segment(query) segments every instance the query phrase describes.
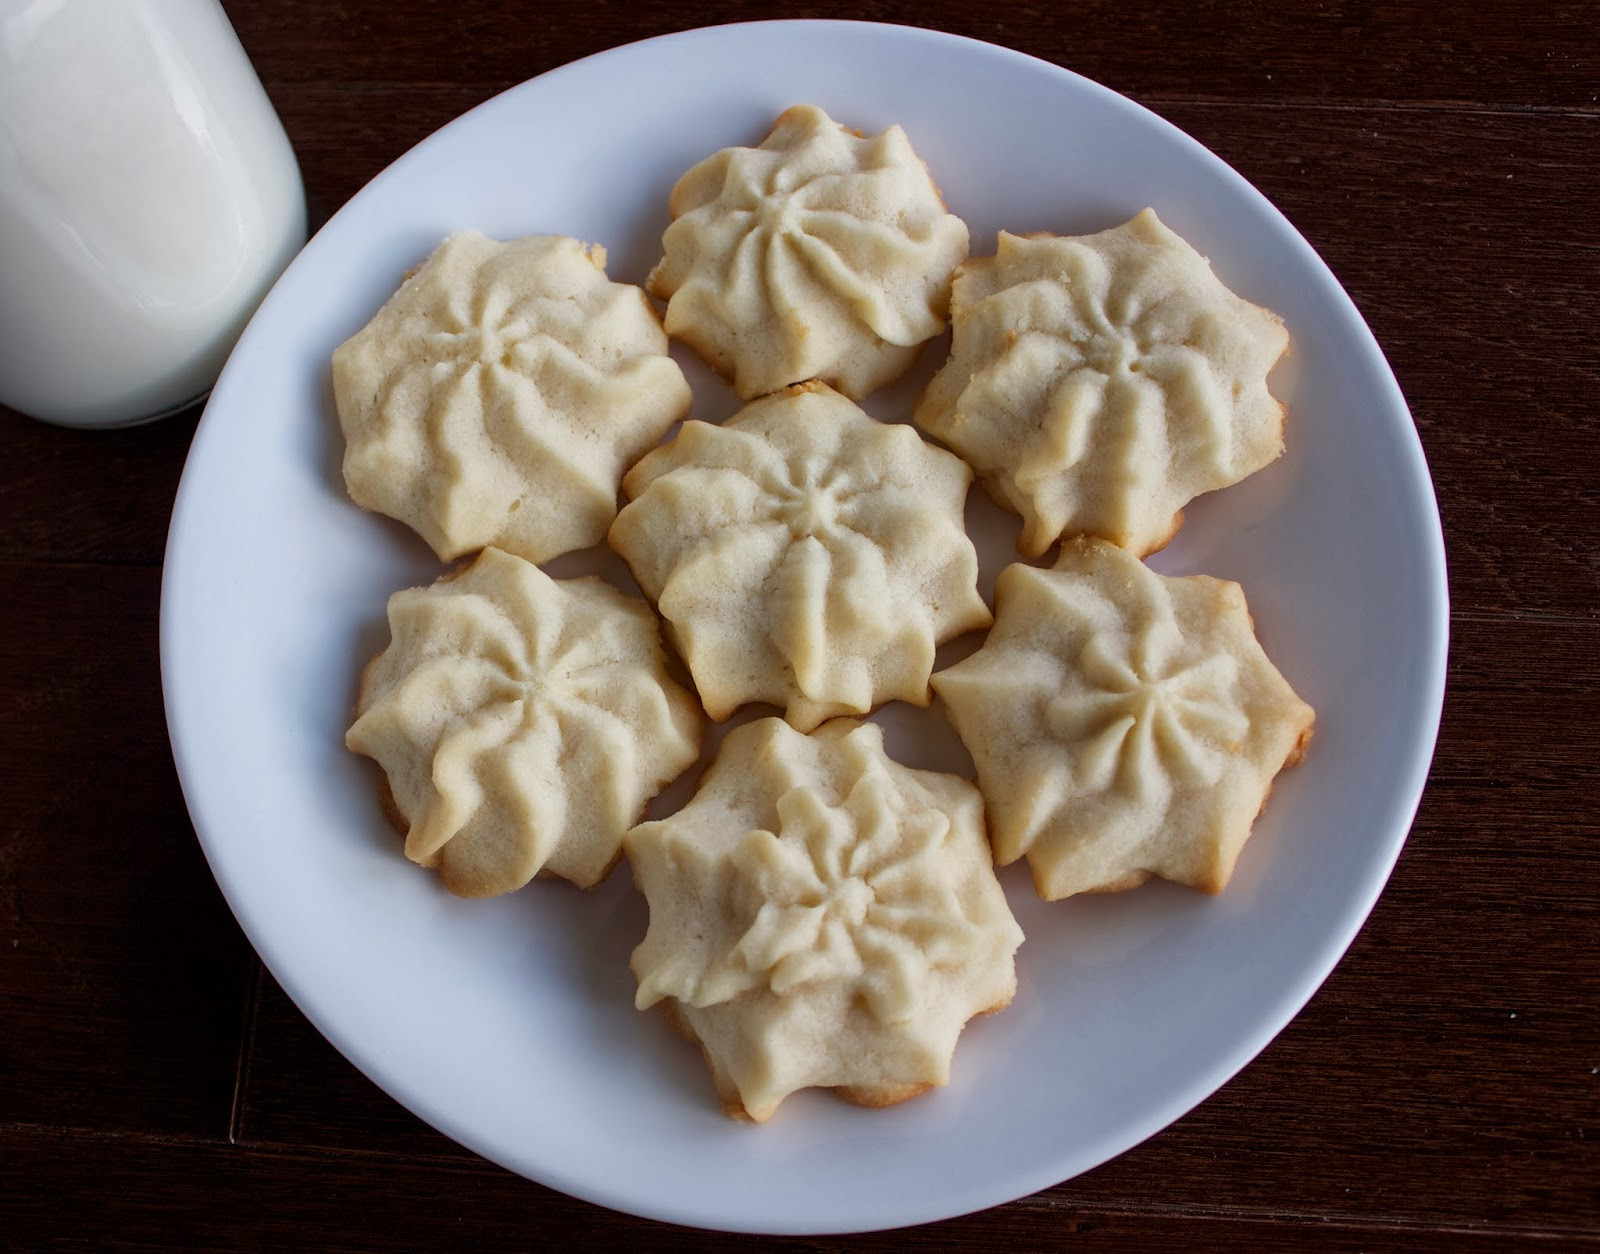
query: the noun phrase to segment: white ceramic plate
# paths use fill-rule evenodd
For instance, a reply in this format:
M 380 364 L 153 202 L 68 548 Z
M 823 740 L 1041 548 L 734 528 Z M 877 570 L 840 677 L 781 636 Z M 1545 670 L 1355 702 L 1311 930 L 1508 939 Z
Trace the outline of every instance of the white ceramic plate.
M 1217 158 L 1139 106 L 1056 67 L 995 47 L 914 29 L 836 23 L 773 23 L 695 31 L 622 48 L 545 75 L 484 104 L 417 147 L 356 196 L 312 241 L 259 310 L 217 386 L 194 443 L 173 516 L 163 600 L 162 661 L 171 738 L 187 801 L 217 880 L 262 959 L 310 1019 L 367 1075 L 437 1128 L 513 1171 L 610 1207 L 696 1226 L 789 1233 L 869 1229 L 932 1220 L 1010 1200 L 1090 1169 L 1148 1137 L 1210 1095 L 1287 1024 L 1339 959 L 1385 883 L 1419 800 L 1441 707 L 1446 639 L 1444 552 L 1429 478 L 1406 406 L 1370 333 L 1328 269 L 1270 204 Z M 343 495 L 327 359 L 447 232 L 472 225 L 496 237 L 563 232 L 607 245 L 612 277 L 640 282 L 655 259 L 674 177 L 716 147 L 758 141 L 776 112 L 803 100 L 867 131 L 902 122 L 982 253 L 1000 228 L 1078 233 L 1114 225 L 1148 204 L 1211 259 L 1225 283 L 1285 317 L 1296 348 L 1274 383 L 1291 408 L 1287 456 L 1245 483 L 1196 503 L 1158 568 L 1240 579 L 1270 653 L 1319 715 L 1308 763 L 1283 775 L 1226 895 L 1213 899 L 1159 884 L 1116 897 L 1040 904 L 1016 867 L 1002 875 L 1026 934 L 1014 1006 L 967 1029 L 948 1088 L 887 1111 L 862 1111 L 818 1092 L 798 1095 L 760 1129 L 721 1117 L 697 1055 L 656 1017 L 635 1013 L 627 957 L 646 921 L 624 868 L 590 895 L 550 882 L 489 902 L 455 901 L 403 858 L 375 803 L 376 774 L 341 747 L 359 665 L 382 645 L 388 593 L 435 576 L 439 565 L 407 531 L 356 510 Z M 938 715 L 894 710 L 891 747 L 918 766 L 961 762 Z M 988 588 L 1015 527 L 976 503 Z M 694 368 L 698 414 L 725 417 L 731 396 Z M 880 417 L 905 417 L 917 378 L 872 399 Z

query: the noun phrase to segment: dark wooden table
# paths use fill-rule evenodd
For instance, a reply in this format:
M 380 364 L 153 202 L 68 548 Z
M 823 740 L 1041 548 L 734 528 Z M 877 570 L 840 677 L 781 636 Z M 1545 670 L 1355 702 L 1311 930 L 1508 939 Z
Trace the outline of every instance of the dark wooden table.
M 1273 198 L 1332 265 L 1372 326 L 1410 400 L 1438 489 L 1450 558 L 1453 645 L 1444 723 L 1427 795 L 1392 882 L 1348 956 L 1299 1018 L 1238 1079 L 1171 1129 L 1092 1173 L 995 1211 L 859 1242 L 867 1246 L 1176 1249 L 1503 1249 L 1600 1243 L 1600 573 L 1600 38 L 1593 4 L 1337 0 L 1308 4 L 1103 0 L 1022 7 L 874 1 L 791 12 L 919 23 L 1003 43 L 1060 63 L 1136 98 L 1213 148 Z M 79 434 L 0 414 L 0 746 L 6 783 L 0 851 L 0 1246 L 347 1248 L 522 1246 L 569 1240 L 725 1248 L 741 1242 L 615 1215 L 526 1182 L 474 1157 L 411 1117 L 345 1063 L 266 976 L 210 879 L 183 805 L 165 737 L 157 661 L 157 604 L 168 512 L 198 412 L 137 430 Z M 755 3 L 533 5 L 516 0 L 231 0 L 228 7 L 298 150 L 316 222 L 436 126 L 509 85 L 589 52 L 682 27 L 770 15 Z M 814 1250 L 839 1241 L 773 1243 Z

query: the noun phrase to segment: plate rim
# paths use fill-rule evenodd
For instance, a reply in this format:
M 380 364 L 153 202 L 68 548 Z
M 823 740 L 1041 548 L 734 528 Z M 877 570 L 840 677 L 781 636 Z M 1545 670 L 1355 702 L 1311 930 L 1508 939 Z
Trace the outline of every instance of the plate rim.
M 635 40 L 561 64 L 490 96 L 442 125 L 383 167 L 326 220 L 284 272 L 291 273 L 353 206 L 425 150 L 446 142 L 455 129 L 532 85 L 658 44 L 682 44 L 761 29 L 801 28 L 820 35 L 869 30 L 932 43 L 964 45 L 969 52 L 1015 59 L 1126 108 L 1200 152 L 1239 191 L 1279 221 L 1308 262 L 1324 274 L 1343 320 L 1352 323 L 1366 358 L 1364 368 L 1390 396 L 1397 415 L 1404 417 L 1398 441 L 1406 456 L 1405 483 L 1419 495 L 1427 528 L 1415 537 L 1426 569 L 1427 620 L 1420 629 L 1419 648 L 1427 668 L 1417 688 L 1423 698 L 1408 712 L 1418 734 L 1408 739 L 1409 759 L 1390 785 L 1399 803 L 1381 857 L 1373 857 L 1357 898 L 1345 904 L 1338 927 L 1296 984 L 1271 999 L 1256 1031 L 1240 1038 L 1210 1067 L 1147 1117 L 1128 1125 L 1114 1147 L 1060 1174 L 1061 1153 L 1004 1188 L 883 1214 L 869 1222 L 729 1224 L 694 1204 L 643 1205 L 623 1187 L 597 1187 L 593 1180 L 568 1178 L 558 1168 L 535 1177 L 481 1147 L 472 1132 L 404 1080 L 390 1075 L 383 1061 L 310 997 L 292 971 L 281 966 L 270 935 L 226 865 L 218 815 L 204 813 L 196 765 L 185 740 L 183 708 L 177 693 L 183 626 L 176 610 L 186 518 L 193 508 L 203 455 L 227 420 L 209 401 L 194 434 L 174 501 L 162 566 L 159 634 L 163 702 L 174 762 L 197 840 L 230 910 L 264 966 L 321 1035 L 394 1101 L 479 1156 L 523 1177 L 588 1202 L 649 1219 L 695 1227 L 777 1235 L 814 1235 L 877 1231 L 947 1219 L 1001 1205 L 1072 1178 L 1120 1156 L 1198 1107 L 1253 1061 L 1319 991 L 1369 918 L 1409 837 L 1427 783 L 1442 717 L 1449 647 L 1449 596 L 1446 555 L 1437 496 L 1415 420 L 1377 340 L 1344 286 L 1298 230 L 1260 190 L 1198 140 L 1142 104 L 1059 64 L 1012 48 L 963 35 L 905 24 L 836 19 L 773 19 L 696 27 Z M 211 396 L 229 399 L 233 364 L 277 290 L 275 283 L 237 342 Z

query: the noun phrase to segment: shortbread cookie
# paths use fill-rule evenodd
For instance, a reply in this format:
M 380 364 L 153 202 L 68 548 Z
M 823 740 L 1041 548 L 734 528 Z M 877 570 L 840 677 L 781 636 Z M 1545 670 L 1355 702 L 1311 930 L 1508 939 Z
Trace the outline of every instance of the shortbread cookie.
M 666 335 L 642 290 L 606 279 L 604 249 L 546 235 L 499 243 L 469 231 L 448 238 L 364 328 L 333 354 L 333 380 L 339 417 L 347 443 L 343 468 L 349 493 L 360 506 L 399 519 L 415 530 L 446 561 L 490 544 L 536 562 L 600 542 L 614 514 L 621 474 L 688 411 L 691 393 L 680 369 L 667 355 Z
M 1269 394 L 1265 378 L 1289 342 L 1279 318 L 1225 289 L 1203 257 L 1146 210 L 1121 227 L 1080 238 L 1000 236 L 997 256 L 970 262 L 958 273 L 953 294 L 953 355 L 918 400 L 913 420 L 971 462 L 993 499 L 1025 520 L 1018 547 L 1027 557 L 1041 555 L 1061 536 L 1092 534 L 1142 554 L 1161 548 L 1179 528 L 1182 507 L 1197 495 L 1235 483 L 1271 462 L 1282 452 L 1283 406 Z
M 388 602 L 392 644 L 369 665 L 362 677 L 357 719 L 345 738 L 349 749 L 376 759 L 388 775 L 389 813 L 406 836 L 406 856 L 438 870 L 446 888 L 462 896 L 486 896 L 518 889 L 542 870 L 588 888 L 603 878 L 619 854 L 622 837 L 640 817 L 648 800 L 697 758 L 702 717 L 692 697 L 668 676 L 655 618 L 644 603 L 592 578 L 557 581 L 522 559 L 488 547 L 471 565 L 426 587 L 399 591 Z
M 748 400 L 809 378 L 823 379 L 855 399 L 906 372 L 920 344 L 944 330 L 953 269 L 967 255 L 968 232 L 961 220 L 948 213 L 929 174 L 898 125 L 869 140 L 841 126 L 816 107 L 801 105 L 785 110 L 759 148 L 725 148 L 687 171 L 671 192 L 663 258 L 647 280 L 651 294 L 667 300 L 666 329 L 691 345 Z
M 623 481 L 630 499 L 611 529 L 610 540 L 662 613 L 711 717 L 720 721 L 745 702 L 766 701 L 784 707 L 791 723 L 805 731 L 838 714 L 861 714 L 890 699 L 927 706 L 935 645 L 992 620 L 976 589 L 977 558 L 962 523 L 971 470 L 952 454 L 926 444 L 910 426 L 879 423 L 825 385 L 812 383 L 752 403 L 720 428 L 693 420 L 667 445 L 648 454 Z
M 861 1105 L 885 1106 L 947 1082 L 955 1041 L 969 1018 L 1008 1005 L 1015 990 L 1014 953 L 1023 938 L 993 872 L 978 792 L 959 777 L 909 769 L 888 759 L 877 726 L 839 719 L 806 736 L 776 718 L 745 725 L 729 735 L 691 802 L 673 818 L 636 827 L 625 842 L 636 883 L 650 903 L 649 932 L 632 956 L 640 1010 L 664 1001 L 676 1022 L 701 1045 L 726 1113 L 762 1122 L 796 1089 L 824 1086 Z
M 999 864 L 1027 856 L 1039 893 L 1047 899 L 1134 887 L 1153 874 L 1213 893 L 1223 889 L 1280 767 L 1299 761 L 1311 732 L 1314 712 L 1294 693 L 1260 648 L 1239 585 L 1207 576 L 1167 577 L 1156 574 L 1127 551 L 1096 540 L 1066 542 L 1053 571 L 1013 564 L 998 577 L 996 625 L 981 650 L 932 679 L 977 767 Z

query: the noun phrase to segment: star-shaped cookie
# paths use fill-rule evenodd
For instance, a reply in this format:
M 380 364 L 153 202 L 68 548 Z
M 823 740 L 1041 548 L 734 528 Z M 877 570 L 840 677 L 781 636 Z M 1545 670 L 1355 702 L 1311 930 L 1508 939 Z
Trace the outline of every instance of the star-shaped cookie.
M 1040 556 L 1061 536 L 1092 534 L 1146 555 L 1164 545 L 1179 528 L 1183 506 L 1197 495 L 1235 483 L 1271 462 L 1282 452 L 1283 406 L 1267 391 L 1267 373 L 1289 343 L 1278 317 L 1227 290 L 1202 256 L 1146 210 L 1121 227 L 1083 237 L 1020 237 L 1001 232 L 996 257 L 970 261 L 957 273 L 952 304 L 953 354 L 917 402 L 913 421 L 971 462 L 992 497 L 1025 520 L 1018 547 L 1028 557 Z
M 1206 576 L 1171 577 L 1158 575 L 1127 551 L 1097 540 L 1066 543 L 1052 571 L 1014 564 L 997 579 L 997 622 L 981 650 L 931 680 L 976 766 L 999 864 L 1027 856 L 1039 893 L 1046 898 L 1131 888 L 1153 874 L 1213 893 L 1223 889 L 1279 769 L 1301 758 L 1315 717 L 1261 650 L 1239 585 Z
M 654 615 L 643 602 L 592 578 L 556 581 L 521 559 L 489 547 L 469 566 L 432 584 L 395 593 L 387 608 L 392 641 L 363 673 L 356 720 L 346 736 L 348 748 L 377 760 L 388 776 L 391 817 L 406 835 L 406 856 L 438 871 L 447 889 L 466 897 L 514 891 L 542 870 L 587 887 L 601 880 L 619 855 L 621 840 L 652 797 L 698 757 L 701 715 L 692 697 L 669 677 Z
M 909 425 L 880 423 L 825 385 L 811 383 L 753 402 L 721 427 L 691 420 L 669 444 L 648 454 L 623 481 L 630 502 L 611 528 L 610 541 L 657 605 L 694 678 L 705 708 L 719 722 L 745 702 L 766 701 L 784 707 L 791 723 L 805 731 L 836 715 L 861 714 L 894 698 L 925 706 L 931 699 L 928 683 L 937 644 L 992 620 L 976 589 L 977 555 L 964 530 L 964 505 L 972 472 L 958 457 L 929 445 Z
M 776 718 L 741 726 L 728 736 L 690 803 L 670 819 L 641 825 L 626 837 L 627 856 L 651 910 L 648 934 L 632 955 L 640 1010 L 664 1001 L 678 1025 L 701 1044 L 726 1112 L 763 1122 L 792 1091 L 825 1086 L 862 1105 L 884 1106 L 946 1082 L 956 1039 L 969 1018 L 1007 1005 L 1015 989 L 1013 954 L 1023 938 L 993 873 L 977 790 L 956 776 L 910 770 L 885 756 L 881 728 L 840 719 L 804 736 Z
M 663 239 L 664 257 L 647 280 L 650 293 L 668 301 L 665 323 L 668 333 L 688 343 L 748 399 L 815 377 L 828 383 L 857 399 L 908 369 L 920 344 L 944 331 L 953 269 L 967 255 L 968 233 L 963 221 L 948 213 L 927 170 L 898 125 L 870 139 L 850 131 L 813 106 L 797 105 L 782 113 L 759 148 L 735 147 L 716 152 L 683 175 L 669 197 L 672 222 Z
M 537 563 L 600 542 L 615 514 L 618 483 L 624 471 L 689 410 L 691 393 L 679 367 L 667 356 L 668 340 L 642 289 L 606 279 L 604 250 L 565 237 L 538 236 L 502 243 L 466 231 L 448 238 L 361 331 L 333 353 L 333 388 L 346 443 L 343 474 L 355 503 L 408 524 L 446 561 L 492 545 Z

